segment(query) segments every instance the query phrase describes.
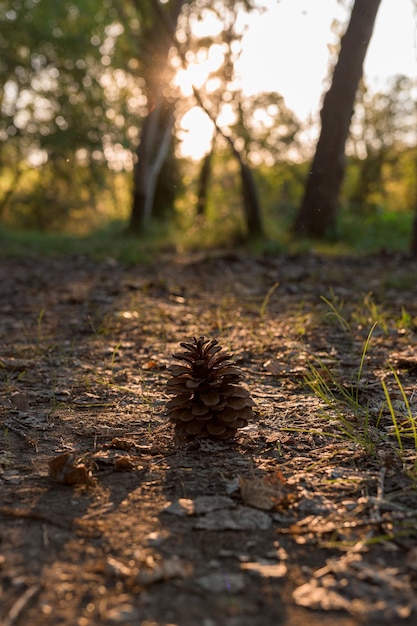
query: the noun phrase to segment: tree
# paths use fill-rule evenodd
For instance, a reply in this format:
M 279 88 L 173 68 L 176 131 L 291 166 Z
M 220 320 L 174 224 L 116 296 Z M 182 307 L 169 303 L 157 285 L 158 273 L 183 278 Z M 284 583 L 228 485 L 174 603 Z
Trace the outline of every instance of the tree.
M 159 172 L 168 154 L 171 144 L 174 117 L 162 116 L 166 99 L 173 98 L 170 83 L 173 72 L 169 57 L 170 49 L 175 49 L 179 65 L 186 69 L 190 61 L 198 57 L 202 49 L 208 50 L 217 38 L 208 36 L 201 39 L 193 37 L 191 24 L 211 12 L 223 27 L 218 36 L 217 46 L 222 47 L 223 61 L 221 68 L 210 77 L 220 82 L 217 95 L 211 91 L 207 98 L 204 90 L 193 87 L 192 97 L 213 122 L 216 135 L 223 137 L 239 164 L 244 213 L 249 236 L 262 236 L 262 224 L 260 206 L 252 173 L 243 153 L 236 147 L 234 139 L 219 126 L 217 122 L 223 93 L 228 91 L 233 78 L 232 43 L 239 40 L 243 34 L 235 32 L 235 25 L 239 11 L 252 10 L 254 5 L 252 0 L 222 0 L 213 4 L 210 0 L 193 3 L 182 0 L 171 0 L 162 4 L 157 0 L 151 0 L 147 3 L 140 0 L 134 0 L 137 10 L 141 12 L 143 24 L 141 63 L 151 105 L 147 116 L 143 121 L 140 142 L 137 148 L 130 230 L 136 233 L 142 232 L 151 216 Z M 206 192 L 201 185 L 207 184 L 210 164 L 207 159 L 206 168 L 200 178 L 200 190 L 203 196 Z M 180 20 L 181 42 L 176 37 L 178 19 Z M 147 23 L 144 19 L 144 5 L 149 6 Z
M 341 42 L 339 57 L 334 69 L 332 83 L 324 99 L 321 114 L 321 131 L 311 169 L 307 180 L 303 201 L 294 224 L 294 231 L 298 234 L 319 238 L 325 237 L 326 233 L 335 228 L 339 194 L 345 168 L 345 144 L 348 136 L 357 88 L 363 71 L 363 64 L 381 0 L 355 0 L 349 24 Z
M 141 63 L 142 75 L 145 80 L 148 112 L 142 122 L 140 139 L 136 151 L 136 160 L 134 168 L 134 183 L 129 228 L 132 233 L 139 234 L 145 229 L 152 213 L 158 177 L 167 158 L 172 142 L 172 133 L 174 125 L 174 107 L 169 95 L 169 79 L 172 74 L 169 65 L 169 51 L 175 41 L 174 36 L 179 15 L 187 0 L 170 0 L 161 6 L 158 0 L 143 3 L 143 0 L 133 0 L 141 19 Z
M 140 91 L 136 85 L 136 78 L 123 71 L 125 53 L 118 55 L 119 41 L 124 29 L 115 19 L 115 12 L 97 0 L 84 0 L 76 4 L 63 2 L 56 5 L 35 0 L 24 2 L 14 1 L 0 4 L 0 46 L 2 50 L 0 69 L 3 79 L 0 83 L 0 131 L 2 182 L 3 187 L 0 199 L 0 212 L 11 215 L 16 224 L 44 229 L 62 227 L 73 209 L 79 214 L 79 223 L 87 221 L 81 211 L 94 210 L 99 203 L 97 196 L 108 183 L 108 169 L 117 170 L 116 159 L 123 155 L 128 159 L 126 140 L 132 117 L 128 102 L 139 97 Z M 19 32 L 25 32 L 25 38 L 17 37 Z
M 411 158 L 417 137 L 417 109 L 415 99 L 416 81 L 402 75 L 395 75 L 386 82 L 383 91 L 373 92 L 367 89 L 364 83 L 358 91 L 356 109 L 352 120 L 351 131 L 346 150 L 354 159 L 355 169 L 357 173 L 355 183 L 349 197 L 349 202 L 358 212 L 363 213 L 376 206 L 381 208 L 388 199 L 386 184 L 391 179 L 402 180 L 405 188 L 415 185 L 415 174 L 407 176 L 407 168 L 402 160 L 408 152 Z M 414 198 L 407 206 L 414 205 Z M 401 202 L 397 195 L 396 204 Z

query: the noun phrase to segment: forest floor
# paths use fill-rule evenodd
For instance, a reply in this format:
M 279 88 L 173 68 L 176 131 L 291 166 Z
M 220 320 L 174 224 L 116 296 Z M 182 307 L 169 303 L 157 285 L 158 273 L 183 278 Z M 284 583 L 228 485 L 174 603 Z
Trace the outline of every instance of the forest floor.
M 245 257 L 242 253 L 219 253 L 183 257 L 165 257 L 152 265 L 125 267 L 110 259 L 99 264 L 80 257 L 45 259 L 0 259 L 0 623 L 4 626 L 91 625 L 176 626 L 343 626 L 417 623 L 417 502 L 415 417 L 417 413 L 417 264 L 391 254 L 360 258 L 322 258 L 314 255 Z M 256 405 L 256 418 L 230 442 L 177 440 L 165 416 L 167 368 L 181 341 L 204 335 L 215 339 L 234 356 Z M 330 406 L 307 383 L 305 378 L 327 395 Z M 367 337 L 374 321 L 378 322 L 368 343 Z

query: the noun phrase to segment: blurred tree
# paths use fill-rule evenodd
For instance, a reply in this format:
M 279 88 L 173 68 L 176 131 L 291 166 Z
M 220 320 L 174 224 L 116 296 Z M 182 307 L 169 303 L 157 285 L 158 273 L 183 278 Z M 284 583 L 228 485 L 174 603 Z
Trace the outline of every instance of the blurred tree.
M 343 179 L 345 164 L 345 146 L 354 107 L 355 96 L 362 73 L 364 60 L 381 0 L 355 0 L 352 10 L 349 24 L 341 42 L 340 52 L 333 74 L 332 84 L 325 96 L 321 112 L 321 131 L 311 169 L 306 184 L 305 194 L 294 224 L 294 231 L 298 234 L 320 238 L 335 227 L 340 187 Z
M 2 145 L 2 174 L 8 168 L 21 173 L 18 187 L 16 177 L 2 175 L 2 182 L 9 179 L 9 187 L 3 190 L 3 209 L 14 200 L 17 210 L 25 213 L 25 219 L 30 221 L 29 211 L 33 208 L 33 226 L 47 228 L 49 224 L 61 225 L 71 205 L 91 205 L 92 196 L 82 188 L 81 179 L 85 180 L 90 192 L 103 186 L 108 166 L 115 171 L 128 166 L 130 155 L 127 144 L 126 120 L 131 114 L 131 100 L 140 97 L 140 90 L 130 76 L 123 71 L 123 58 L 117 55 L 118 41 L 123 29 L 109 3 L 96 0 L 83 0 L 77 3 L 63 2 L 55 5 L 37 0 L 28 0 L 24 3 L 16 1 L 0 3 L 0 69 L 2 77 L 0 84 L 0 141 Z M 90 181 L 84 178 L 88 170 Z
M 146 84 L 147 113 L 142 121 L 140 139 L 136 151 L 136 159 L 134 169 L 134 185 L 129 227 L 131 232 L 139 234 L 145 229 L 153 210 L 158 178 L 172 146 L 172 133 L 174 125 L 174 100 L 170 86 L 174 71 L 170 64 L 169 53 L 175 41 L 178 17 L 187 0 L 169 0 L 162 5 L 158 0 L 133 0 L 139 19 L 140 32 L 139 36 L 140 46 L 138 58 L 142 76 Z
M 356 173 L 353 187 L 347 198 L 350 208 L 363 215 L 376 211 L 380 212 L 386 209 L 397 212 L 412 211 L 417 215 L 417 80 L 400 74 L 385 82 L 383 91 L 369 92 L 364 85 L 359 91 L 355 113 L 352 120 L 351 133 L 347 145 L 347 151 L 353 156 L 351 169 Z M 417 255 L 417 217 L 415 217 L 410 247 L 412 255 Z
M 239 145 L 248 162 L 257 165 L 264 163 L 271 166 L 280 162 L 289 162 L 298 156 L 301 148 L 297 140 L 297 133 L 301 130 L 301 125 L 294 113 L 287 107 L 283 98 L 278 92 L 264 92 L 251 96 L 246 96 L 240 89 L 233 92 L 233 107 L 237 121 L 231 125 L 231 130 L 236 137 Z
M 231 149 L 232 153 L 238 162 L 241 183 L 242 201 L 247 233 L 248 237 L 264 237 L 261 208 L 256 185 L 249 162 L 245 142 L 240 135 L 236 133 L 237 125 L 233 129 L 233 124 L 229 124 L 228 132 L 222 130 L 219 120 L 225 109 L 229 108 L 231 113 L 236 117 L 236 110 L 234 104 L 237 100 L 236 96 L 239 91 L 236 78 L 236 65 L 242 50 L 242 38 L 246 28 L 238 23 L 243 13 L 247 15 L 255 9 L 256 5 L 252 0 L 223 0 L 222 5 L 218 3 L 208 5 L 209 10 L 214 11 L 216 17 L 222 20 L 223 24 L 220 41 L 216 44 L 222 48 L 222 61 L 217 69 L 210 76 L 209 89 L 205 103 L 198 93 L 198 102 L 210 116 L 214 124 L 217 135 L 221 135 Z M 216 101 L 216 111 L 213 110 L 213 101 Z M 202 175 L 200 181 L 205 180 Z M 211 102 L 209 107 L 207 101 Z
M 417 144 L 417 133 L 416 83 L 410 78 L 400 74 L 391 78 L 384 86 L 384 91 L 370 92 L 363 83 L 358 91 L 354 116 L 352 120 L 350 137 L 347 143 L 347 151 L 355 156 L 358 173 L 355 185 L 348 199 L 352 206 L 358 213 L 364 213 L 381 204 L 387 193 L 383 174 L 391 171 L 396 178 L 405 178 L 396 170 L 404 168 L 399 162 L 403 153 Z
M 207 75 L 206 83 L 210 85 L 208 89 L 192 84 L 190 95 L 210 118 L 215 128 L 215 134 L 223 137 L 239 164 L 244 210 L 248 233 L 257 236 L 262 234 L 261 212 L 252 173 L 246 160 L 229 131 L 225 132 L 218 123 L 223 97 L 229 101 L 233 98 L 230 88 L 233 78 L 233 47 L 243 34 L 235 29 L 239 12 L 254 10 L 253 0 L 220 0 L 214 3 L 207 0 L 193 3 L 187 2 L 166 2 L 163 7 L 157 0 L 152 0 L 151 5 L 154 14 L 150 24 L 149 35 L 143 32 L 143 40 L 151 42 L 145 48 L 152 46 L 158 48 L 147 57 L 153 60 L 145 74 L 154 94 L 160 91 L 159 102 L 166 98 L 173 98 L 169 80 L 172 76 L 172 46 L 176 52 L 177 65 L 186 72 L 190 66 L 198 66 L 201 59 L 216 47 L 222 59 L 218 69 Z M 144 123 L 141 139 L 138 149 L 135 177 L 135 190 L 130 225 L 132 231 L 141 232 L 152 212 L 153 198 L 157 177 L 157 171 L 168 152 L 172 126 L 160 125 L 160 133 L 155 130 L 161 117 L 155 104 Z M 221 26 L 217 34 L 200 37 L 194 35 L 193 30 L 197 23 L 212 15 Z M 210 169 L 210 159 L 206 159 L 199 181 L 199 203 L 201 211 L 206 198 Z M 150 141 L 154 142 L 154 149 L 149 147 Z M 144 5 L 136 0 L 137 7 Z M 170 6 L 173 14 L 167 13 Z M 158 102 L 154 95 L 152 101 Z
M 207 209 L 208 192 L 211 176 L 212 162 L 214 150 L 214 145 L 211 150 L 203 159 L 202 164 L 200 171 L 198 180 L 197 197 L 197 211 L 196 209 L 197 216 L 202 216 L 206 215 Z

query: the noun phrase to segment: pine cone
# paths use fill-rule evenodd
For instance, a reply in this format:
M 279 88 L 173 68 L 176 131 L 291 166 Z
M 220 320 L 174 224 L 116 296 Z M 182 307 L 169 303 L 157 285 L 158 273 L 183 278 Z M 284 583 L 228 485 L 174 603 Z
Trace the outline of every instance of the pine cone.
M 209 340 L 201 337 L 190 343 L 180 343 L 185 352 L 176 353 L 172 356 L 185 364 L 173 364 L 168 368 L 172 376 L 167 382 L 167 391 L 176 396 L 167 403 L 167 414 L 175 426 L 177 433 L 184 436 L 209 437 L 220 439 L 227 439 L 234 436 L 237 429 L 246 426 L 253 413 L 252 407 L 254 403 L 247 390 L 238 384 L 242 378 L 241 373 L 232 360 L 231 355 L 224 353 L 216 340 Z

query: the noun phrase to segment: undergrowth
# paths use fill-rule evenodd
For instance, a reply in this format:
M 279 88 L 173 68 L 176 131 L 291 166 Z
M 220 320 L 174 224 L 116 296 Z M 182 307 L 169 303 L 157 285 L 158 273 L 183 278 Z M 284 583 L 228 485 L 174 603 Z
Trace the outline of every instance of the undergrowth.
M 214 249 L 229 249 L 240 250 L 249 255 L 288 253 L 300 254 L 312 252 L 329 256 L 370 254 L 382 250 L 403 251 L 408 250 L 412 215 L 398 213 L 394 214 L 386 213 L 367 221 L 346 211 L 341 211 L 338 231 L 322 241 L 295 237 L 292 233 L 292 224 L 296 210 L 296 206 L 282 207 L 278 212 L 275 206 L 267 206 L 264 212 L 264 236 L 253 239 L 247 236 L 240 207 L 217 209 L 217 213 L 210 218 L 197 218 L 191 215 L 166 222 L 152 221 L 146 231 L 138 237 L 128 233 L 126 220 L 113 220 L 105 222 L 101 228 L 92 229 L 88 234 L 76 235 L 67 232 L 57 233 L 40 232 L 31 230 L 15 230 L 0 226 L 0 247 L 2 256 L 30 256 L 34 257 L 79 254 L 87 255 L 95 260 L 102 260 L 110 257 L 128 264 L 146 262 L 163 252 L 167 251 L 187 254 L 191 252 Z
M 377 326 L 382 325 L 384 334 L 388 333 L 388 320 L 386 315 L 370 302 L 369 297 L 364 297 L 362 319 L 366 319 L 370 312 L 377 316 L 363 342 L 354 380 L 347 382 L 342 371 L 325 363 L 323 359 L 310 354 L 305 382 L 321 404 L 320 414 L 326 424 L 324 434 L 350 441 L 362 447 L 367 454 L 378 455 L 383 450 L 388 450 L 398 458 L 407 474 L 417 480 L 417 416 L 413 413 L 411 399 L 409 399 L 397 371 L 392 363 L 387 363 L 385 372 L 380 378 L 380 388 L 379 393 L 369 389 L 369 380 L 364 374 L 364 367 L 372 349 L 372 338 Z M 353 335 L 352 322 L 358 317 L 358 311 L 348 320 L 342 313 L 342 303 L 333 299 L 322 298 L 345 334 Z M 403 309 L 402 318 L 406 317 Z

